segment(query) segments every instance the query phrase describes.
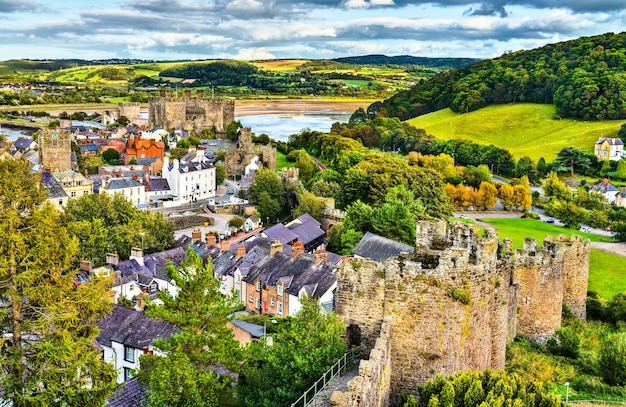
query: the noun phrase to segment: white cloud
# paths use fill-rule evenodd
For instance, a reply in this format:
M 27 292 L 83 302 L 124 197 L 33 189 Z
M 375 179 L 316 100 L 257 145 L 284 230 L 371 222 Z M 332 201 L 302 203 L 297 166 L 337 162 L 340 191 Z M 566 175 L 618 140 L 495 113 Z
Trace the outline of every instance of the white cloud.
M 245 49 L 240 49 L 235 58 L 235 59 L 248 60 L 259 60 L 272 59 L 276 59 L 276 56 L 269 52 L 264 48 L 243 48 Z

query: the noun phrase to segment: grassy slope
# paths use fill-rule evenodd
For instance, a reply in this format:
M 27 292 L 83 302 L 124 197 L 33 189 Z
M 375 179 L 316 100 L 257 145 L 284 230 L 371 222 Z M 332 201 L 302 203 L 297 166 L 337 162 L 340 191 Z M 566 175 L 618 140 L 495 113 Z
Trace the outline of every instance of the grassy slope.
M 556 235 L 561 233 L 569 236 L 576 234 L 594 241 L 613 241 L 609 238 L 564 228 L 531 219 L 511 218 L 490 218 L 481 220 L 492 225 L 497 228 L 499 239 L 508 238 L 512 239 L 514 248 L 522 248 L 524 237 L 534 237 L 540 244 L 547 235 Z M 603 252 L 592 248 L 591 252 L 588 290 L 596 291 L 604 299 L 610 299 L 615 295 L 622 292 L 626 292 L 626 270 L 623 266 L 625 259 L 620 256 Z
M 456 114 L 449 109 L 445 109 L 409 120 L 410 124 L 423 129 L 439 139 L 465 139 L 484 144 L 490 144 L 507 149 L 517 158 L 528 156 L 536 161 L 542 156 L 550 162 L 562 148 L 571 146 L 591 152 L 595 141 L 600 137 L 614 137 L 624 121 L 620 120 L 616 121 L 590 122 L 571 119 L 554 119 L 557 109 L 552 105 L 521 103 L 509 105 L 492 105 L 470 113 Z

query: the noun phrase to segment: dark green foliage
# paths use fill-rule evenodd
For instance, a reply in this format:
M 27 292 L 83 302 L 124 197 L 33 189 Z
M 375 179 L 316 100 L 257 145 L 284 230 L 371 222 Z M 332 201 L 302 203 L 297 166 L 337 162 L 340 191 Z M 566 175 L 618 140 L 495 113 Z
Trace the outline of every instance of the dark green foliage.
M 577 117 L 587 120 L 626 119 L 625 101 L 619 96 L 626 88 L 626 81 L 621 79 L 626 69 L 626 51 L 624 47 L 626 33 L 610 33 L 593 37 L 587 37 L 545 46 L 537 49 L 506 54 L 498 58 L 482 62 L 460 69 L 452 70 L 421 83 L 406 91 L 400 92 L 383 102 L 376 102 L 367 108 L 368 116 L 398 117 L 404 120 L 448 107 L 457 112 L 473 111 L 487 105 L 519 102 L 554 103 L 561 117 Z
M 580 339 L 577 333 L 568 327 L 564 327 L 559 329 L 555 332 L 555 336 L 548 340 L 547 347 L 550 352 L 555 355 L 563 356 L 575 359 L 578 358 L 580 351 Z
M 224 164 L 217 164 L 215 165 L 216 173 L 216 185 L 221 185 L 225 180 L 227 176 L 227 173 Z
M 622 124 L 619 131 L 617 135 L 622 141 L 626 143 L 626 123 L 625 123 L 623 124 Z
M 226 138 L 233 141 L 234 141 L 238 139 L 240 133 L 240 129 L 244 127 L 238 119 L 237 121 L 233 121 L 227 125 L 226 130 L 225 128 Z
M 273 346 L 265 346 L 264 341 L 251 344 L 247 351 L 247 357 L 243 374 L 240 378 L 240 401 L 242 406 L 249 407 L 255 406 L 272 407 L 289 406 L 330 367 L 342 356 L 345 350 L 345 341 L 342 337 L 346 327 L 337 319 L 336 314 L 323 311 L 317 301 L 305 295 L 301 300 L 303 308 L 293 317 L 285 317 L 280 320 L 273 338 Z
M 108 163 L 112 165 L 114 165 L 118 164 L 120 156 L 117 150 L 113 149 L 114 148 L 110 148 L 102 152 L 102 158 Z
M 507 374 L 506 372 L 486 370 L 482 372 L 462 372 L 446 378 L 440 375 L 425 385 L 419 388 L 421 406 L 462 407 L 503 407 L 507 406 L 542 407 L 559 407 L 564 405 L 557 397 L 546 393 L 541 382 L 524 382 L 517 374 Z M 410 407 L 417 406 L 415 397 L 411 396 L 404 402 L 404 407 Z
M 597 163 L 597 159 L 594 155 L 572 147 L 566 147 L 560 151 L 552 165 L 554 171 L 559 172 L 559 169 L 565 168 L 570 171 L 570 175 L 574 177 L 574 172 L 577 171 L 584 174 L 588 169 Z
M 626 384 L 626 333 L 617 333 L 606 338 L 602 343 L 600 349 L 598 363 L 600 372 L 604 379 L 609 385 L 618 386 L 622 386 Z

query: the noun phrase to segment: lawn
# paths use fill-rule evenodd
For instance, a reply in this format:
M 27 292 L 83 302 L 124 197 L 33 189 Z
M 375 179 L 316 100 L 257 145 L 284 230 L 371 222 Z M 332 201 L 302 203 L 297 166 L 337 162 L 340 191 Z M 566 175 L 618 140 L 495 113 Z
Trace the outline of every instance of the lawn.
M 556 119 L 556 109 L 554 105 L 540 104 L 520 103 L 504 105 L 492 105 L 473 112 L 462 114 L 454 113 L 449 108 L 408 120 L 412 125 L 426 130 L 430 134 L 441 139 L 464 139 L 487 145 L 491 144 L 508 150 L 517 158 L 528 156 L 537 161 L 542 157 L 551 162 L 562 148 L 572 146 L 592 153 L 594 143 L 601 137 L 615 137 L 624 120 L 590 121 L 567 119 Z
M 276 151 L 276 167 L 277 171 L 281 171 L 283 167 L 284 168 L 290 168 L 295 166 L 295 162 L 293 162 L 287 161 L 286 155 L 280 151 Z
M 480 220 L 496 227 L 498 235 L 500 239 L 508 238 L 512 239 L 514 248 L 522 248 L 524 237 L 534 237 L 540 245 L 546 235 L 556 235 L 562 233 L 569 236 L 576 234 L 596 242 L 612 242 L 611 238 L 568 229 L 531 219 L 513 218 L 489 218 Z M 615 295 L 622 292 L 626 292 L 626 270 L 624 266 L 626 259 L 621 256 L 604 252 L 596 249 L 591 249 L 588 290 L 597 292 L 602 297 L 609 300 Z

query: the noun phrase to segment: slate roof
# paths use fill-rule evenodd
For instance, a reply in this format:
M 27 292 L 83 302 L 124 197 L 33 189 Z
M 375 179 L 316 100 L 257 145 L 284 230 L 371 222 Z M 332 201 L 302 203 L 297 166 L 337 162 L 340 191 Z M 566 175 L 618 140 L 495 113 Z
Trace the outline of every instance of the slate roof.
M 401 242 L 397 242 L 370 232 L 367 232 L 352 251 L 352 253 L 358 256 L 371 259 L 376 261 L 380 261 L 392 257 L 396 257 L 402 252 L 412 252 L 414 248 Z
M 323 237 L 325 233 L 320 227 L 320 223 L 312 218 L 297 226 L 290 229 L 292 232 L 298 236 L 298 240 L 302 242 L 305 246 L 319 238 Z
M 147 386 L 144 385 L 135 377 L 125 382 L 122 387 L 117 389 L 112 397 L 107 400 L 106 407 L 143 407 L 143 400 L 146 394 Z
M 51 199 L 54 198 L 64 198 L 68 197 L 67 193 L 63 189 L 61 183 L 50 173 L 46 171 L 41 173 L 41 179 L 40 183 L 46 188 L 47 194 L 47 198 Z
M 149 167 L 150 166 L 159 158 L 157 157 L 153 157 L 149 158 L 136 158 L 138 165 L 147 166 Z
M 296 241 L 299 237 L 297 234 L 290 230 L 284 225 L 281 222 L 269 228 L 265 229 L 263 232 L 266 236 L 273 240 L 279 240 L 284 245 Z
M 235 319 L 230 321 L 233 325 L 238 327 L 247 332 L 250 333 L 253 338 L 260 338 L 264 336 L 264 326 L 262 326 Z
M 611 192 L 616 192 L 620 191 L 613 185 L 609 183 L 597 183 L 589 190 L 592 192 L 597 192 L 603 194 L 605 194 Z
M 606 141 L 611 145 L 624 145 L 623 141 L 619 138 L 601 138 L 595 143 L 597 144 L 601 144 L 605 141 Z
M 163 178 L 151 178 L 145 182 L 145 188 L 146 192 L 166 191 L 170 191 L 170 187 L 168 182 L 167 179 Z
M 140 349 L 151 344 L 154 339 L 161 338 L 167 338 L 173 334 L 181 331 L 179 328 L 169 323 L 150 318 L 142 312 L 120 306 L 114 305 L 112 313 L 98 322 L 100 333 L 96 341 L 103 346 L 110 346 L 113 341 L 135 348 Z
M 99 151 L 99 147 L 98 145 L 94 143 L 89 143 L 91 144 L 83 144 L 79 145 L 80 148 L 83 153 L 89 152 L 93 152 L 97 153 Z
M 264 284 L 274 287 L 280 280 L 285 286 L 285 292 L 297 297 L 303 288 L 312 298 L 318 298 L 328 291 L 336 282 L 336 266 L 326 263 L 314 264 L 314 258 L 310 255 L 302 255 L 295 259 L 283 253 L 278 253 L 272 256 L 267 255 L 253 267 L 243 279 L 246 283 L 253 284 L 257 278 Z
M 33 142 L 34 142 L 32 138 L 23 137 L 19 137 L 14 143 L 15 148 L 20 150 L 24 150 L 30 147 Z
M 144 185 L 142 183 L 132 178 L 112 178 L 105 184 L 104 189 L 109 190 L 121 189 L 135 187 Z

